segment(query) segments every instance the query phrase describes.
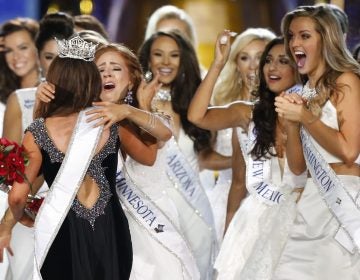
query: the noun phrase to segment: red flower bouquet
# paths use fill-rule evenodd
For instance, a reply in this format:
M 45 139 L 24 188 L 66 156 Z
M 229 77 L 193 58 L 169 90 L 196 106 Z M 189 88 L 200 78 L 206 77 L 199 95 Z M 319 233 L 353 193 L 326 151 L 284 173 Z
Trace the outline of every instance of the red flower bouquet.
M 24 173 L 26 164 L 28 166 L 28 158 L 22 146 L 20 146 L 15 142 L 10 141 L 5 138 L 0 138 L 0 184 L 2 185 L 1 190 L 7 192 L 10 190 L 8 185 L 12 185 L 15 182 L 22 183 L 26 179 Z
M 0 190 L 5 192 L 9 192 L 10 188 L 9 186 L 13 185 L 14 182 L 22 183 L 27 180 L 25 173 L 25 166 L 28 166 L 29 160 L 23 146 L 18 145 L 16 142 L 10 141 L 5 138 L 0 138 Z M 25 211 L 30 217 L 34 219 L 41 204 L 43 198 L 29 194 L 28 201 L 26 206 Z M 30 188 L 31 190 L 31 185 L 29 182 Z

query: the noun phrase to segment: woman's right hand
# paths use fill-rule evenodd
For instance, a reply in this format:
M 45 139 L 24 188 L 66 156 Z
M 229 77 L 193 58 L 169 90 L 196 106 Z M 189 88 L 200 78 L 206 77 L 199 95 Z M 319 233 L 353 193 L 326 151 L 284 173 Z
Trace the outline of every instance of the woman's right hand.
M 140 84 L 136 93 L 137 99 L 139 103 L 139 109 L 141 109 L 147 111 L 151 111 L 151 103 L 157 91 L 161 88 L 162 84 L 162 83 L 159 82 L 159 75 L 160 74 L 156 73 L 154 78 L 148 83 L 144 80 L 142 80 Z
M 4 250 L 7 250 L 11 256 L 13 256 L 13 252 L 10 246 L 11 236 L 11 230 L 8 229 L 4 224 L 0 224 L 0 263 L 4 262 L 3 261 Z
M 230 39 L 234 34 L 235 33 L 228 31 L 230 30 L 225 30 L 219 34 L 216 41 L 215 50 L 215 58 L 213 64 L 218 67 L 223 67 L 228 59 L 230 53 L 231 47 L 231 43 Z
M 41 82 L 37 88 L 36 95 L 36 99 L 46 103 L 48 103 L 53 99 L 55 98 L 55 87 L 53 84 L 46 82 Z

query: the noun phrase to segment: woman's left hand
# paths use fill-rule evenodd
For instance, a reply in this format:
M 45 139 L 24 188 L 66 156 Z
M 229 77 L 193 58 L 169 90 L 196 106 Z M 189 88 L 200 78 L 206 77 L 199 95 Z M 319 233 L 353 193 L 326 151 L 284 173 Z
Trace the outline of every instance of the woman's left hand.
M 289 121 L 297 122 L 301 122 L 301 118 L 303 113 L 304 107 L 301 97 L 295 94 L 290 94 L 286 95 L 281 95 L 276 97 L 275 100 L 275 110 L 278 114 L 280 118 L 281 117 Z
M 157 91 L 161 88 L 162 84 L 159 81 L 159 75 L 157 72 L 151 82 L 148 83 L 144 80 L 142 80 L 140 84 L 136 93 L 137 99 L 139 103 L 139 108 L 146 111 L 151 111 L 151 103 L 153 98 Z
M 117 104 L 110 102 L 93 102 L 93 105 L 98 107 L 86 112 L 86 115 L 92 116 L 87 119 L 87 122 L 91 122 L 95 120 L 99 120 L 94 127 L 98 127 L 99 126 L 104 125 L 104 129 L 108 129 L 115 123 L 119 122 L 123 120 L 127 117 L 129 112 L 128 107 L 130 105 L 124 104 Z

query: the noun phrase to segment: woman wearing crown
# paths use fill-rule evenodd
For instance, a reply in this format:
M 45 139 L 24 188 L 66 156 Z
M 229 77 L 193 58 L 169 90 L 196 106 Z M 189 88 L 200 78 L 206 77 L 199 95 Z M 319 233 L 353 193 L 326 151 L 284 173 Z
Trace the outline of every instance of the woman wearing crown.
M 67 41 L 60 41 L 59 46 L 59 56 L 51 63 L 46 80 L 55 85 L 55 97 L 53 102 L 40 104 L 37 113 L 37 118 L 26 131 L 23 143 L 29 155 L 30 163 L 25 172 L 29 182 L 32 182 L 41 169 L 50 188 L 49 193 L 42 205 L 35 222 L 35 238 L 34 279 L 129 279 L 132 261 L 132 245 L 127 220 L 117 198 L 115 190 L 115 181 L 118 150 L 121 144 L 120 138 L 121 132 L 119 124 L 100 126 L 98 122 L 89 120 L 85 112 L 92 102 L 98 100 L 102 87 L 101 77 L 93 60 L 95 51 L 95 46 L 84 41 L 77 36 Z M 14 185 L 9 194 L 9 206 L 16 220 L 21 219 L 30 187 L 27 183 Z M 147 127 L 149 113 L 135 109 L 130 109 L 138 117 L 135 124 Z M 160 127 L 156 119 L 154 125 L 161 128 L 151 130 L 155 138 L 168 139 L 166 126 Z M 155 157 L 154 149 L 143 150 L 139 158 L 151 163 Z

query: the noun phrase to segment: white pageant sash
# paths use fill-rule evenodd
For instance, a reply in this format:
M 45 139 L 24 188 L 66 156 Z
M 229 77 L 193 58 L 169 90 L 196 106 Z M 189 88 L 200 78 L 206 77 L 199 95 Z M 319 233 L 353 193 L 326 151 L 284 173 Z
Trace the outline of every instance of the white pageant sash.
M 305 129 L 301 127 L 300 134 L 305 158 L 308 169 L 319 190 L 321 196 L 325 202 L 333 216 L 336 218 L 340 225 L 340 227 L 335 236 L 335 239 L 350 252 L 353 253 L 360 248 L 360 210 L 356 202 L 346 190 L 342 182 L 333 170 L 317 150 Z
M 280 204 L 284 198 L 284 194 L 279 187 L 271 183 L 271 158 L 254 159 L 250 153 L 247 157 L 246 182 L 246 187 L 249 193 L 264 203 L 271 205 Z M 253 123 L 249 126 L 248 145 L 249 150 L 254 146 L 256 139 L 256 132 Z
M 241 127 L 237 127 L 236 130 L 237 135 L 241 151 L 242 152 L 245 163 L 247 162 L 249 151 L 250 153 L 249 146 L 249 134 L 245 129 Z M 242 103 L 250 106 L 254 106 L 254 102 L 246 101 L 238 101 L 235 103 Z M 248 127 L 248 131 L 253 128 L 253 123 L 251 119 Z
M 202 186 L 198 175 L 187 160 L 178 146 L 176 141 L 173 136 L 167 143 L 166 158 L 167 162 L 166 171 L 175 188 L 179 191 L 194 210 L 206 223 L 213 232 L 214 230 L 214 220 L 211 206 L 207 196 Z
M 184 279 L 200 279 L 200 273 L 196 264 L 196 261 L 185 239 L 167 216 L 145 193 L 141 191 L 139 187 L 134 183 L 127 172 L 121 156 L 119 154 L 118 159 L 118 166 L 116 178 L 116 191 L 121 203 L 131 215 L 150 235 L 154 239 L 179 260 L 183 267 Z
M 64 159 L 53 183 L 49 190 L 47 195 L 42 204 L 37 215 L 34 226 L 35 232 L 35 247 L 34 266 L 33 279 L 36 280 L 42 279 L 40 272 L 41 267 L 45 259 L 49 249 L 59 230 L 68 212 L 82 182 L 95 151 L 103 126 L 94 128 L 94 122 L 86 122 L 85 110 L 79 113 L 78 119 L 73 133 Z

